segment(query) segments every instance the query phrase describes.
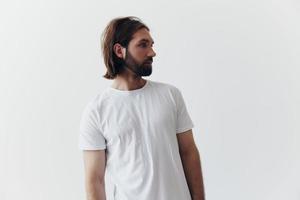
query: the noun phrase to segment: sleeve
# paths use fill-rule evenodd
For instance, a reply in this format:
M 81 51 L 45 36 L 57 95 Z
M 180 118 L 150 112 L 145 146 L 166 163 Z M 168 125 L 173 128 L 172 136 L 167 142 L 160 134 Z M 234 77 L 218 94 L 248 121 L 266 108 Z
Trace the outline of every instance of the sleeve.
M 99 113 L 97 110 L 97 106 L 96 106 L 91 103 L 89 103 L 85 108 L 83 111 L 80 122 L 79 133 L 78 148 L 84 150 L 101 150 L 106 148 L 106 143 L 100 127 L 100 120 Z
M 187 108 L 185 104 L 184 99 L 180 90 L 176 88 L 176 95 L 175 100 L 176 98 L 177 115 L 176 128 L 176 132 L 177 134 L 180 133 L 187 131 L 193 128 L 194 126 L 194 124 L 188 112 Z

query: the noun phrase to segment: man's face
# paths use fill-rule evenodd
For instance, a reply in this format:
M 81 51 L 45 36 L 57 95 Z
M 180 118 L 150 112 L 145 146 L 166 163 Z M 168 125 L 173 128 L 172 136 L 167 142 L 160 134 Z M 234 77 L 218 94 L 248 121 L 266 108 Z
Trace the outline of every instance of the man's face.
M 125 67 L 134 73 L 139 76 L 147 76 L 151 75 L 152 71 L 152 64 L 153 58 L 156 54 L 153 50 L 152 48 L 154 43 L 147 29 L 143 28 L 138 31 L 134 34 L 132 39 L 126 49 L 124 63 Z

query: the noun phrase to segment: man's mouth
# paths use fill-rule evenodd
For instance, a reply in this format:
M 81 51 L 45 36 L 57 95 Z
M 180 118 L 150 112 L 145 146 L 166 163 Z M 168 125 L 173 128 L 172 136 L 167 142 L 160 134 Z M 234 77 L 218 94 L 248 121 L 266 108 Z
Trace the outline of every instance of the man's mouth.
M 144 63 L 146 64 L 152 64 L 153 61 L 151 60 L 149 60 Z

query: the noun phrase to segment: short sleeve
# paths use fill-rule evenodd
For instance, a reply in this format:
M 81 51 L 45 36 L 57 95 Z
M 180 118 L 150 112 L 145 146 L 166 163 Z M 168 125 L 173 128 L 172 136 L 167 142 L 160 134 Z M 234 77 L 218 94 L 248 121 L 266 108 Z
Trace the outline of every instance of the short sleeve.
M 78 143 L 79 149 L 86 150 L 101 150 L 106 148 L 106 142 L 100 127 L 100 120 L 99 113 L 95 104 L 91 103 L 89 103 L 85 108 L 83 111 L 80 122 L 79 133 L 79 138 Z
M 176 133 L 181 133 L 189 130 L 193 128 L 194 126 L 194 124 L 188 112 L 184 99 L 180 90 L 176 88 L 176 100 L 177 114 L 176 129 Z

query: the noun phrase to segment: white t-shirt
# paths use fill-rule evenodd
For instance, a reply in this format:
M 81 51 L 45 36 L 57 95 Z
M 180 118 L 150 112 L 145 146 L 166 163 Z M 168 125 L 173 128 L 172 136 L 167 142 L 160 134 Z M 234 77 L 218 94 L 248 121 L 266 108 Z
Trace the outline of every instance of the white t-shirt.
M 83 150 L 97 150 L 106 149 L 106 167 L 105 176 L 108 176 L 115 187 L 113 197 L 117 200 L 191 200 L 191 199 L 180 156 L 176 134 L 192 129 L 194 125 L 189 115 L 181 93 L 179 89 L 172 85 L 146 79 L 146 84 L 141 88 L 134 90 L 126 91 L 108 87 L 102 92 L 98 94 L 89 102 L 84 111 L 81 119 L 79 139 L 79 148 Z

